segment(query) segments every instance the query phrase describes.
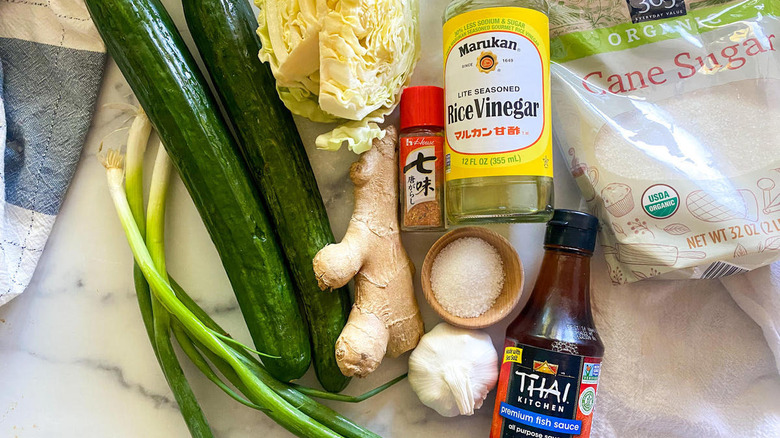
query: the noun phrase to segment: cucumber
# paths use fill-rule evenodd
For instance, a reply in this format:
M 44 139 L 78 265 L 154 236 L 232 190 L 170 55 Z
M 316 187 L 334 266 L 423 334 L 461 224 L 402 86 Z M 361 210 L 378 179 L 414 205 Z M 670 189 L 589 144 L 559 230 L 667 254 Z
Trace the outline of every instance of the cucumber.
M 214 98 L 167 12 L 158 0 L 87 0 L 86 4 L 109 53 L 115 60 L 158 133 L 194 202 L 218 252 L 257 350 L 282 357 L 278 359 L 263 358 L 263 362 L 271 374 L 284 382 L 303 376 L 310 363 L 310 346 L 306 325 L 302 317 L 285 261 L 262 201 L 255 191 L 249 174 Z
M 237 134 L 238 144 L 243 153 L 256 184 L 261 190 L 276 228 L 308 319 L 316 376 L 327 391 L 338 392 L 345 388 L 349 381 L 338 368 L 335 356 L 335 343 L 348 318 L 350 303 L 348 290 L 344 288 L 330 292 L 320 291 L 312 266 L 312 259 L 319 250 L 334 240 L 324 205 L 312 170 L 292 116 L 279 99 L 269 66 L 259 61 L 260 41 L 256 34 L 257 22 L 247 0 L 182 0 L 187 25 Z

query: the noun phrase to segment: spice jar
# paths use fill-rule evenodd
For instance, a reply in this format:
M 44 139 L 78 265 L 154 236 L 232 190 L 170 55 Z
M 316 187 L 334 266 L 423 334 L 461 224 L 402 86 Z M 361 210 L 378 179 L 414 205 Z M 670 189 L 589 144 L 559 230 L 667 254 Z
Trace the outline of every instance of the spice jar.
M 401 100 L 399 155 L 400 213 L 401 229 L 406 231 L 441 230 L 445 228 L 444 210 L 443 167 L 444 118 L 443 105 L 444 101 L 442 88 L 433 86 L 420 86 L 404 89 Z

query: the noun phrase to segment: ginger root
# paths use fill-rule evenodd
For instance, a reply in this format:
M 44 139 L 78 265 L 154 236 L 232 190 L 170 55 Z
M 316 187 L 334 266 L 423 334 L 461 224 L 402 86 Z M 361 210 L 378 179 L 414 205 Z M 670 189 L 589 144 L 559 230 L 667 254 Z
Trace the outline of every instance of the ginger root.
M 340 243 L 327 245 L 314 257 L 313 266 L 322 290 L 341 287 L 355 277 L 355 301 L 348 320 L 336 344 L 336 360 L 343 375 L 363 377 L 376 370 L 385 355 L 396 357 L 416 346 L 424 332 L 422 319 L 414 293 L 413 279 L 414 267 L 401 243 L 397 211 L 399 203 L 396 147 L 397 135 L 394 127 L 389 127 L 385 137 L 374 141 L 373 148 L 363 154 L 350 168 L 350 178 L 354 184 L 355 207 L 345 236 Z

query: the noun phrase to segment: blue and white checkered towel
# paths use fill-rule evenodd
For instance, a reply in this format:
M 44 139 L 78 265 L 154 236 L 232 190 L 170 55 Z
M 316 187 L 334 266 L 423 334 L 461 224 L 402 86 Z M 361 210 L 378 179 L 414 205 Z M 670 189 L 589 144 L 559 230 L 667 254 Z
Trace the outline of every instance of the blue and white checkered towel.
M 0 0 L 0 147 L 3 152 L 0 156 L 0 306 L 23 292 L 32 276 L 76 167 L 93 112 L 105 64 L 105 49 L 82 0 Z

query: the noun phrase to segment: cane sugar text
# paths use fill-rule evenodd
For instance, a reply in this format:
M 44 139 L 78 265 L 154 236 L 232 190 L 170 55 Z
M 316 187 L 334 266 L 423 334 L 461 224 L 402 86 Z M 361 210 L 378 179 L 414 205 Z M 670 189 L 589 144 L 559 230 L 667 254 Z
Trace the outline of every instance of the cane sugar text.
M 671 60 L 671 66 L 655 65 L 645 71 L 639 70 L 618 73 L 595 71 L 589 73 L 582 79 L 582 85 L 589 93 L 601 95 L 606 94 L 623 94 L 654 86 L 660 86 L 668 82 L 687 79 L 699 75 L 709 75 L 721 72 L 738 70 L 745 66 L 757 56 L 778 50 L 776 34 L 771 34 L 763 38 L 748 38 L 741 42 L 727 45 L 719 50 L 704 54 L 694 53 L 687 51 L 676 54 Z

